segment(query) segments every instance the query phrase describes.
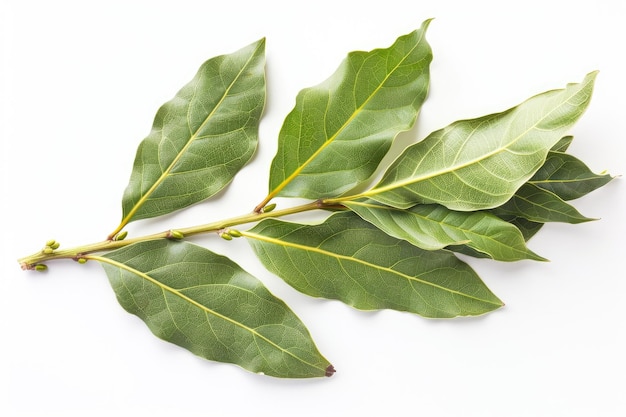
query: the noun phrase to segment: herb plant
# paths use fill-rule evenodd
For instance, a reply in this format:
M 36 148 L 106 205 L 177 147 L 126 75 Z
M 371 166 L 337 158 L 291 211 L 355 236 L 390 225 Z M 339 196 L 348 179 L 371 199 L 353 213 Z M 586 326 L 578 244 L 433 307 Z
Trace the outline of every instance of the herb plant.
M 173 228 L 148 236 L 128 237 L 124 227 L 132 221 L 162 216 L 211 198 L 226 186 L 255 153 L 265 100 L 264 39 L 231 54 L 205 61 L 194 78 L 158 110 L 150 134 L 140 143 L 122 203 L 122 220 L 102 242 L 64 250 L 52 239 L 40 251 L 19 260 L 23 269 L 44 271 L 52 259 L 101 262 L 122 307 L 143 319 L 154 334 L 207 359 L 237 364 L 247 370 L 278 377 L 301 378 L 334 375 L 334 367 L 320 354 L 303 322 L 259 281 L 228 258 L 186 241 L 186 237 L 209 232 L 226 239 L 245 238 L 266 268 L 306 295 L 340 300 L 360 310 L 394 309 L 433 318 L 482 315 L 504 305 L 456 253 L 503 261 L 544 260 L 525 244 L 546 222 L 582 223 L 589 220 L 568 203 L 611 181 L 609 174 L 593 174 L 584 163 L 566 152 L 572 138 L 566 134 L 588 106 L 596 73 L 590 73 L 579 83 L 539 94 L 508 110 L 475 119 L 458 121 L 407 147 L 388 167 L 380 166 L 398 133 L 411 129 L 428 92 L 431 49 L 425 39 L 428 21 L 418 30 L 399 38 L 389 48 L 350 53 L 332 76 L 319 85 L 301 90 L 278 135 L 278 151 L 270 166 L 268 195 L 247 214 L 198 226 Z M 319 225 L 282 221 L 281 217 L 316 210 L 327 214 Z M 271 201 L 276 197 L 295 197 L 311 201 L 278 210 Z

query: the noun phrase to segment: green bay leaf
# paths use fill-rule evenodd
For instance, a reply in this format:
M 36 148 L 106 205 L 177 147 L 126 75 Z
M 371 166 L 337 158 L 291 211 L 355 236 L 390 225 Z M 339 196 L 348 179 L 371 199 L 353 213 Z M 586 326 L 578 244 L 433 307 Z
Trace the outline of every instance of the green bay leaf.
M 529 183 L 552 192 L 564 200 L 571 200 L 579 198 L 603 186 L 612 180 L 612 176 L 606 173 L 596 174 L 589 169 L 584 162 L 573 156 L 562 152 L 550 152 L 545 162 L 542 166 L 528 182 Z
M 231 54 L 215 57 L 205 62 L 191 81 L 158 110 L 150 134 L 139 145 L 129 183 L 123 197 L 123 219 L 119 229 L 131 221 L 163 215 L 188 206 L 213 196 L 230 182 L 234 176 L 251 158 L 256 148 L 258 139 L 258 127 L 265 102 L 265 41 L 262 39 Z
M 391 236 L 408 241 L 414 245 L 426 250 L 433 250 L 442 249 L 448 246 L 463 244 L 496 260 L 505 261 L 516 261 L 525 259 L 546 260 L 527 249 L 523 234 L 514 225 L 486 211 L 470 212 L 455 211 L 439 205 L 419 205 L 404 210 L 382 205 L 378 203 L 352 201 L 343 203 L 361 217 Z
M 390 236 L 351 212 L 334 213 L 320 225 L 308 225 L 285 222 L 273 219 L 265 219 L 248 232 L 241 232 L 248 238 L 256 254 L 265 266 L 299 291 L 312 296 L 340 300 L 356 308 L 364 310 L 389 309 L 412 312 L 426 317 L 441 318 L 483 314 L 501 307 L 502 303 L 485 285 L 471 268 L 448 251 L 425 251 L 407 242 Z
M 329 376 L 335 371 L 328 361 L 319 353 L 308 331 L 299 319 L 284 303 L 269 292 L 262 283 L 227 258 L 191 243 L 156 240 L 132 244 L 101 257 L 91 257 L 101 261 L 119 302 L 127 311 L 140 317 L 156 336 L 185 348 L 206 359 L 236 364 L 250 371 L 278 377 L 301 378 Z
M 506 202 L 543 164 L 551 148 L 559 143 L 564 133 L 575 123 L 585 110 L 590 100 L 596 73 L 590 73 L 581 83 L 568 85 L 565 89 L 549 91 L 531 98 L 519 105 L 504 112 L 475 119 L 459 121 L 431 134 L 424 140 L 407 148 L 389 168 L 379 183 L 371 190 L 362 194 L 385 204 L 401 208 L 407 208 L 420 203 L 432 203 L 441 204 L 451 209 L 469 211 L 496 207 Z
M 425 21 L 420 29 L 399 38 L 388 49 L 377 49 L 367 52 L 358 51 L 350 53 L 333 75 L 320 85 L 302 90 L 297 97 L 295 107 L 286 118 L 279 134 L 278 151 L 271 165 L 269 198 L 276 196 L 317 198 L 340 195 L 370 178 L 389 149 L 394 138 L 400 132 L 410 129 L 427 94 L 429 83 L 429 65 L 432 59 L 431 49 L 424 37 L 429 21 Z
M 567 151 L 573 140 L 573 136 L 565 136 L 559 140 L 552 148 L 551 151 L 555 152 L 559 152 L 563 153 Z
M 551 222 L 561 222 L 575 224 L 595 220 L 584 216 L 577 210 L 554 193 L 532 184 L 528 183 L 522 186 L 508 202 L 492 210 L 493 213 L 500 217 L 524 218 L 533 222 L 538 222 L 542 223 Z

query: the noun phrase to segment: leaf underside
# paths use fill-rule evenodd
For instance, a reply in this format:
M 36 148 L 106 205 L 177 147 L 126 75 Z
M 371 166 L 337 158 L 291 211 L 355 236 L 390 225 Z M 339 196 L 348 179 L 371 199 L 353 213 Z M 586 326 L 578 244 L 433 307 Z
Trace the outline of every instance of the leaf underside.
M 270 219 L 263 220 L 248 232 L 244 233 L 259 258 L 268 270 L 278 275 L 296 289 L 310 296 L 337 299 L 361 310 L 390 309 L 412 312 L 426 317 L 441 318 L 469 315 L 480 315 L 501 307 L 502 303 L 485 285 L 469 266 L 447 251 L 424 251 L 402 240 L 391 237 L 351 212 L 332 214 L 324 223 L 317 225 L 305 225 Z
M 294 313 L 280 300 L 274 296 L 256 279 L 227 258 L 191 243 L 160 240 L 138 243 L 113 251 L 100 259 L 120 303 L 127 311 L 140 317 L 156 336 L 185 348 L 206 359 L 236 364 L 250 371 L 278 377 L 303 378 L 331 375 L 332 366 L 318 351 L 306 328 Z
M 531 98 L 519 105 L 502 113 L 491 115 L 476 119 L 459 121 L 431 134 L 425 139 L 407 148 L 389 168 L 379 183 L 365 195 L 387 205 L 406 209 L 417 204 L 440 204 L 454 210 L 467 211 L 493 208 L 505 203 L 543 164 L 549 151 L 584 112 L 590 100 L 596 73 L 591 73 L 581 83 L 568 85 L 565 89 L 549 91 Z
M 234 176 L 251 158 L 256 148 L 258 139 L 258 128 L 265 101 L 265 41 L 262 39 L 232 54 L 215 57 L 204 63 L 192 81 L 183 87 L 172 100 L 164 104 L 157 112 L 151 132 L 139 145 L 130 180 L 123 197 L 123 223 L 167 214 L 213 196 L 230 182 Z
M 464 243 L 471 248 L 488 256 L 493 259 L 503 261 L 516 261 L 524 259 L 545 260 L 527 248 L 522 233 L 512 224 L 490 213 L 484 211 L 472 212 L 464 212 L 454 211 L 439 205 L 419 205 L 403 210 L 373 202 L 362 202 L 353 201 L 343 203 L 361 217 L 391 236 L 408 241 L 414 245 L 426 250 L 433 250 L 442 249 L 448 246 Z
M 491 213 L 514 225 L 522 234 L 526 242 L 539 231 L 546 222 L 557 222 L 578 223 L 593 220 L 582 215 L 573 207 L 564 201 L 579 198 L 605 185 L 613 179 L 609 174 L 595 174 L 581 161 L 575 157 L 565 153 L 572 141 L 572 136 L 565 136 L 552 149 L 543 165 L 528 182 L 523 185 L 510 200 L 504 204 L 489 211 Z M 477 251 L 465 245 L 451 245 L 447 249 L 478 257 L 485 257 L 485 254 Z
M 302 90 L 297 97 L 295 107 L 286 118 L 279 134 L 277 153 L 272 163 L 270 173 L 270 195 L 310 198 L 314 199 L 342 194 L 370 178 L 389 149 L 394 138 L 400 132 L 410 129 L 427 94 L 429 82 L 429 65 L 432 59 L 431 48 L 423 37 L 430 21 L 426 21 L 420 29 L 401 37 L 389 48 L 364 52 L 358 51 L 350 53 L 333 75 L 320 85 Z

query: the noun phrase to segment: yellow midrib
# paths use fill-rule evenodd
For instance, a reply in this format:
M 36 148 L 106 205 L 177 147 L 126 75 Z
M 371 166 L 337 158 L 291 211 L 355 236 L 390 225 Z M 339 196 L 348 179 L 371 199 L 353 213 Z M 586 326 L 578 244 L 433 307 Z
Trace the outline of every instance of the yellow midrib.
M 523 132 L 514 138 L 505 145 L 479 157 L 472 159 L 460 164 L 456 164 L 433 172 L 429 172 L 417 177 L 410 177 L 403 181 L 398 181 L 379 188 L 374 188 L 359 195 L 361 196 L 372 196 L 398 188 L 405 187 L 418 182 L 442 175 L 451 173 L 462 169 L 480 162 L 500 153 L 505 151 L 529 132 L 534 129 L 549 116 L 567 102 L 574 96 L 582 91 L 586 85 L 578 89 L 573 94 L 556 106 Z
M 331 252 L 318 248 L 285 241 L 256 234 L 256 233 L 241 231 L 242 235 L 249 238 L 269 243 L 315 253 L 326 256 L 342 260 L 345 260 L 357 263 L 367 267 L 393 274 L 410 281 L 414 281 L 446 292 L 468 298 L 478 301 L 500 306 L 501 304 L 462 293 L 458 291 L 447 288 L 400 272 L 387 267 L 383 267 L 357 258 Z
M 191 304 L 205 312 L 205 314 L 209 314 L 226 321 L 249 332 L 254 336 L 264 341 L 278 350 L 311 367 L 319 370 L 325 374 L 326 370 L 299 357 L 278 345 L 271 340 L 249 327 L 209 308 L 189 297 L 183 294 L 179 291 L 160 282 L 146 274 L 124 264 L 105 257 L 88 255 L 84 257 L 90 259 L 109 264 L 116 267 L 131 273 L 159 287 L 161 290 L 172 294 Z
M 424 37 L 424 31 L 422 31 L 419 38 L 413 47 L 402 59 L 385 77 L 368 97 L 351 115 L 340 127 L 334 134 L 325 140 L 325 141 L 311 156 L 276 187 L 272 190 L 269 196 L 274 197 L 305 169 L 308 164 L 312 161 L 338 137 L 341 133 L 360 113 L 363 109 L 378 92 L 389 78 L 395 71 L 408 57 L 421 43 Z
M 139 200 L 133 207 L 130 212 L 126 215 L 122 221 L 122 225 L 127 224 L 149 197 L 165 180 L 179 160 L 180 160 L 187 150 L 198 137 L 198 133 L 202 131 L 205 126 L 216 112 L 223 102 L 236 82 L 240 79 L 241 75 L 256 55 L 259 45 L 253 52 L 236 76 L 225 90 L 222 96 L 218 102 L 207 116 L 202 123 L 190 137 L 186 144 L 162 173 L 157 180 L 143 196 Z

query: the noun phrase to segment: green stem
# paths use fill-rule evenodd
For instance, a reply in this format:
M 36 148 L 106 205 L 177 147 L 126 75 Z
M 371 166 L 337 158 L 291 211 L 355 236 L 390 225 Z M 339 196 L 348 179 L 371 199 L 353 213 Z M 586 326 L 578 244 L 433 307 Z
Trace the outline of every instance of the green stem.
M 279 217 L 319 209 L 330 207 L 320 201 L 316 201 L 302 205 L 285 209 L 272 211 L 267 213 L 259 213 L 255 212 L 248 214 L 202 225 L 170 230 L 150 235 L 116 241 L 108 239 L 104 241 L 62 250 L 56 250 L 51 253 L 47 253 L 40 251 L 29 256 L 24 257 L 18 260 L 23 270 L 32 270 L 38 265 L 51 260 L 62 259 L 69 259 L 78 260 L 90 253 L 107 251 L 116 249 L 139 242 L 166 238 L 175 239 L 173 235 L 173 231 L 179 232 L 182 236 L 187 237 L 204 233 L 217 232 L 223 229 L 230 227 L 259 221 L 265 218 Z

